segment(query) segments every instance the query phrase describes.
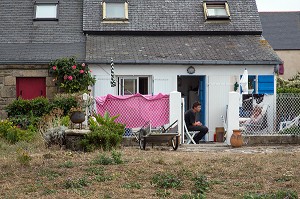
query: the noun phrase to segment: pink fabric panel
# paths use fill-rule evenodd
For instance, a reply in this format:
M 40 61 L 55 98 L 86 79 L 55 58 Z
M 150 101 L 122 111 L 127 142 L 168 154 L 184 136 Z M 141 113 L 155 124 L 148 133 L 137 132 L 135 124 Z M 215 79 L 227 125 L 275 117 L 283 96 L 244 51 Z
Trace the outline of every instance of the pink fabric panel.
M 97 111 L 98 114 L 103 115 L 107 111 L 109 112 L 110 116 L 114 116 L 120 114 L 116 121 L 121 123 L 126 124 L 126 128 L 135 128 L 142 127 L 146 122 L 150 121 L 152 127 L 157 127 L 169 123 L 169 95 L 161 94 L 151 96 L 153 95 L 143 95 L 139 94 L 122 96 L 117 96 L 109 95 L 95 98 L 96 101 Z

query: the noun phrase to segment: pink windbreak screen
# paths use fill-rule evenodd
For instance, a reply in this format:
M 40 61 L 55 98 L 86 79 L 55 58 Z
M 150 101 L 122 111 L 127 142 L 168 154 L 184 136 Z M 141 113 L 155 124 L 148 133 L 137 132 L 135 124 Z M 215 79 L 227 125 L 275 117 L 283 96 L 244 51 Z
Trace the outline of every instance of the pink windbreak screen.
M 158 93 L 160 94 L 154 95 L 143 95 L 139 94 L 122 96 L 116 96 L 108 94 L 107 96 L 97 97 L 95 98 L 97 110 L 97 113 L 103 116 L 106 111 L 108 112 L 110 116 L 121 115 L 115 120 L 121 123 L 126 124 L 126 128 L 136 128 L 141 127 L 150 121 L 151 127 L 158 127 L 169 123 L 169 95 Z

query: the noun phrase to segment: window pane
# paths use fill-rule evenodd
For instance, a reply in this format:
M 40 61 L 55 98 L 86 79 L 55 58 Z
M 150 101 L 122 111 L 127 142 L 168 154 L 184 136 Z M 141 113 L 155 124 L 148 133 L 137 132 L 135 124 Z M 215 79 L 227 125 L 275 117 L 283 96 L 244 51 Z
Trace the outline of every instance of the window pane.
M 107 3 L 106 6 L 106 18 L 125 18 L 125 4 L 123 3 Z
M 137 92 L 136 87 L 137 89 L 137 83 L 136 79 L 124 79 L 124 95 L 129 95 L 136 94 Z
M 148 91 L 148 77 L 140 77 L 139 80 L 139 93 L 144 95 L 149 94 Z
M 207 8 L 208 14 L 208 16 L 227 16 L 227 15 L 226 11 L 224 7 L 223 8 L 221 7 L 214 7 L 210 8 Z
M 50 5 L 46 4 L 48 5 L 36 5 L 36 18 L 57 18 L 57 6 L 56 4 Z

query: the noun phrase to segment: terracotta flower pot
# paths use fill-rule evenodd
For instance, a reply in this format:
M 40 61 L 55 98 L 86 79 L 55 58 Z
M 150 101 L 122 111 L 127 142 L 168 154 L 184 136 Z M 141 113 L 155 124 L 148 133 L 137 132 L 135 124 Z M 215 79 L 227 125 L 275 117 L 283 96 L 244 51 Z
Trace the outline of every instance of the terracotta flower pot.
M 81 123 L 85 121 L 85 114 L 83 112 L 79 111 L 75 111 L 73 112 L 72 113 L 70 119 L 73 123 Z
M 233 130 L 233 133 L 230 139 L 231 146 L 234 147 L 241 147 L 243 145 L 243 141 L 242 137 L 241 132 L 240 130 Z

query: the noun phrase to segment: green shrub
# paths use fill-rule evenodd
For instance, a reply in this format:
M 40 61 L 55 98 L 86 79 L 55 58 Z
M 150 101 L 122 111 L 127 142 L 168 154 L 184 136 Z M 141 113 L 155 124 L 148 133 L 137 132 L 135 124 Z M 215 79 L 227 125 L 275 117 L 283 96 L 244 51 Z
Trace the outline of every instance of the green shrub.
M 0 137 L 5 138 L 6 138 L 7 134 L 9 128 L 13 127 L 13 123 L 8 120 L 1 120 L 0 123 Z
M 27 130 L 25 130 L 21 129 L 15 126 L 14 126 L 12 122 L 8 120 L 4 120 L 0 122 L 0 137 L 1 137 L 7 140 L 8 142 L 13 144 L 19 141 L 29 141 L 33 139 L 35 135 L 36 130 L 31 124 Z
M 87 134 L 83 140 L 82 139 L 81 144 L 86 151 L 90 151 L 95 149 L 97 148 L 101 148 L 104 150 L 110 150 L 114 148 L 116 148 L 121 144 L 122 138 L 124 131 L 125 125 L 120 123 L 115 122 L 115 120 L 118 116 L 119 115 L 111 117 L 110 117 L 107 112 L 106 112 L 103 117 L 100 115 L 96 115 L 95 117 L 97 122 L 91 119 L 89 120 L 90 124 L 91 133 Z
M 77 103 L 79 103 L 75 94 L 57 94 L 54 98 L 51 104 L 51 109 L 58 108 L 63 110 L 63 115 L 68 115 L 69 111 L 72 107 L 76 107 L 80 104 Z
M 38 117 L 40 117 L 44 115 L 45 114 L 49 113 L 50 109 L 50 103 L 48 99 L 43 97 L 37 97 L 37 98 L 30 100 L 32 113 L 33 113 L 33 116 Z
M 38 117 L 39 117 L 49 112 L 49 104 L 50 106 L 49 100 L 43 97 L 39 97 L 31 100 L 27 100 L 20 98 L 17 99 L 12 102 L 12 103 L 5 107 L 5 111 L 7 112 L 9 118 L 10 117 L 14 117 L 18 116 L 27 115 L 32 111 L 33 116 Z
M 81 144 L 86 151 L 90 151 L 94 149 L 100 148 L 104 150 L 110 150 L 114 148 L 116 148 L 121 144 L 123 132 L 124 132 L 124 125 L 118 124 L 116 123 L 115 125 L 110 127 L 104 126 L 100 126 L 95 129 L 90 133 L 84 136 L 86 137 L 81 141 Z M 121 134 L 119 128 L 123 129 Z M 116 130 L 112 130 L 114 126 Z M 91 146 L 88 145 L 93 145 Z
M 34 138 L 35 134 L 35 132 L 30 129 L 24 130 L 14 126 L 11 127 L 7 129 L 7 133 L 5 137 L 6 140 L 11 143 L 14 144 L 17 142 L 22 141 L 30 141 Z
M 298 72 L 295 76 L 287 80 L 283 79 L 284 78 L 277 77 L 277 93 L 300 93 L 300 72 Z
M 26 115 L 22 115 L 14 117 L 10 117 L 9 119 L 14 125 L 19 127 L 23 129 L 27 129 L 30 125 L 32 125 L 36 128 L 37 125 L 40 120 L 40 117 L 37 117 L 33 115 L 32 111 L 31 111 Z
M 281 88 L 277 88 L 277 93 L 300 93 L 300 88 L 292 88 L 285 87 Z
M 13 117 L 21 115 L 27 115 L 28 111 L 29 113 L 31 109 L 31 104 L 29 100 L 25 100 L 21 98 L 18 99 L 13 101 L 12 103 L 5 107 L 5 111 L 7 112 L 8 116 L 9 117 Z
M 6 111 L 9 117 L 9 120 L 15 125 L 20 127 L 24 129 L 27 129 L 29 125 L 32 125 L 36 127 L 38 123 L 40 117 L 48 113 L 49 111 L 50 105 L 49 100 L 43 97 L 39 97 L 31 100 L 25 100 L 21 98 L 18 99 L 13 101 L 12 103 L 5 107 L 5 111 Z
M 70 126 L 70 122 L 71 122 L 70 118 L 68 115 L 61 118 L 61 125 L 68 127 Z

